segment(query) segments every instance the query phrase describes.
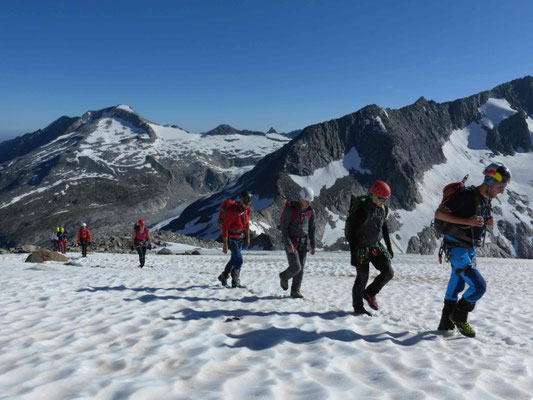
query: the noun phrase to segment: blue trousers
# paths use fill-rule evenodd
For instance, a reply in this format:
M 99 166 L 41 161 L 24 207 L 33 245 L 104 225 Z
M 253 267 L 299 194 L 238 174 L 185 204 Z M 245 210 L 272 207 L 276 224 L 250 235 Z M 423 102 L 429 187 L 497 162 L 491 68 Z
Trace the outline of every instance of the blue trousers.
M 243 263 L 242 249 L 243 243 L 243 239 L 240 238 L 238 239 L 229 238 L 228 243 L 228 247 L 231 252 L 230 262 L 233 268 L 239 271 Z
M 463 291 L 467 283 L 469 287 L 463 295 L 464 300 L 470 303 L 475 303 L 483 296 L 486 290 L 486 283 L 476 266 L 476 247 L 471 248 L 459 247 L 448 245 L 445 247 L 450 253 L 450 261 L 452 266 L 450 279 L 446 291 L 445 300 L 450 300 L 457 301 L 459 293 Z M 447 238 L 454 240 L 452 237 Z

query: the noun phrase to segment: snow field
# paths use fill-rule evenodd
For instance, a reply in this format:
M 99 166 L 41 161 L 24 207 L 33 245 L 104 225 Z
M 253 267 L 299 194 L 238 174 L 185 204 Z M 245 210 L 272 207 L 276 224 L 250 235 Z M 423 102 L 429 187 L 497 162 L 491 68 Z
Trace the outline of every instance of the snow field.
M 306 300 L 291 299 L 279 286 L 278 273 L 288 266 L 284 253 L 247 251 L 241 277 L 247 289 L 225 289 L 216 280 L 229 257 L 213 250 L 208 256 L 147 256 L 147 267 L 139 270 L 136 254 L 89 254 L 89 259 L 78 259 L 79 254 L 68 254 L 79 267 L 50 262 L 43 264 L 24 264 L 25 255 L 0 255 L 1 281 L 0 304 L 0 398 L 35 399 L 120 399 L 230 399 L 332 399 L 361 398 L 414 399 L 437 398 L 530 399 L 533 394 L 532 323 L 531 260 L 480 259 L 478 263 L 489 289 L 469 318 L 478 335 L 472 340 L 455 333 L 444 335 L 436 332 L 450 267 L 439 265 L 434 257 L 399 255 L 393 261 L 395 276 L 377 297 L 382 309 L 372 317 L 351 315 L 351 290 L 356 273 L 346 252 L 309 254 L 302 290 Z

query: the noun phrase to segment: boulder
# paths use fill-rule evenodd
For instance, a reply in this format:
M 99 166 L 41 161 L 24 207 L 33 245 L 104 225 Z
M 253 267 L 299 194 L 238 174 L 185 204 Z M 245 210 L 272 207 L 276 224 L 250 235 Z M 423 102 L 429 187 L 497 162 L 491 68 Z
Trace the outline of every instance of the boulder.
M 157 254 L 164 255 L 169 255 L 173 254 L 171 250 L 165 247 L 166 248 L 163 248 L 157 252 Z
M 50 261 L 67 262 L 70 260 L 65 256 L 54 251 L 44 250 L 38 250 L 40 251 L 35 251 L 30 254 L 24 262 L 38 263 L 42 263 L 45 261 Z

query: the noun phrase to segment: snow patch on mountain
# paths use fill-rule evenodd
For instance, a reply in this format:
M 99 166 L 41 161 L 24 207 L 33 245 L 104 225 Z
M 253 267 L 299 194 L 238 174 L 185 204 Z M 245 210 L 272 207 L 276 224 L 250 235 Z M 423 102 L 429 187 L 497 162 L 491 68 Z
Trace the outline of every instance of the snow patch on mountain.
M 324 186 L 328 189 L 334 185 L 337 180 L 349 175 L 350 171 L 354 171 L 363 174 L 370 174 L 372 171 L 361 168 L 361 158 L 355 147 L 352 147 L 350 151 L 340 160 L 330 162 L 329 164 L 322 168 L 315 170 L 312 175 L 304 176 L 289 174 L 289 177 L 296 183 L 301 186 L 306 186 L 312 188 L 317 197 Z
M 257 157 L 262 157 L 276 150 L 290 141 L 290 138 L 282 135 L 273 133 L 264 135 L 242 135 L 238 134 L 220 135 L 201 135 L 187 132 L 178 128 L 162 126 L 154 124 L 149 124 L 156 134 L 160 142 L 158 147 L 168 149 L 168 143 L 180 144 L 172 150 L 178 155 L 190 153 L 192 151 L 209 155 L 213 154 L 216 151 L 226 153 L 234 157 L 244 157 L 248 156 Z
M 121 105 L 123 104 L 119 105 L 116 108 L 121 110 L 133 113 L 135 113 L 135 112 L 131 107 L 127 105 Z
M 530 136 L 532 144 L 533 144 L 533 120 L 530 115 L 526 119 L 526 123 L 527 123 L 530 134 Z
M 380 116 L 376 116 L 375 119 L 377 121 L 378 125 L 379 128 L 381 133 L 386 134 L 387 132 L 386 128 Z
M 489 98 L 485 104 L 478 109 L 484 116 L 481 120 L 482 125 L 492 129 L 496 127 L 505 119 L 517 113 L 517 111 L 513 109 L 507 100 L 503 99 Z
M 468 136 L 467 145 L 469 149 L 476 150 L 485 150 L 490 151 L 486 144 L 487 132 L 480 124 L 474 122 L 470 124 L 467 128 Z
M 253 221 L 251 218 L 250 223 L 250 231 L 255 233 L 258 235 L 264 233 L 270 229 L 272 229 L 270 225 L 264 222 L 260 221 Z
M 337 242 L 338 238 L 344 237 L 344 231 L 345 221 L 341 219 L 339 215 L 332 212 L 326 207 L 325 209 L 329 217 L 328 222 L 326 222 L 324 233 L 322 239 L 322 243 L 327 246 L 332 245 Z

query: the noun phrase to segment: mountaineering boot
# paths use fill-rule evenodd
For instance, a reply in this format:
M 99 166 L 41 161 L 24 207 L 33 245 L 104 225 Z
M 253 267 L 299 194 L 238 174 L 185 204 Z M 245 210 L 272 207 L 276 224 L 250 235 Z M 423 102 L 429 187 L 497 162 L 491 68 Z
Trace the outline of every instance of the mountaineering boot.
M 364 306 L 360 305 L 362 306 L 354 307 L 354 314 L 357 315 L 365 315 L 372 316 L 372 314 L 364 308 Z
M 363 298 L 367 301 L 369 305 L 372 309 L 377 310 L 379 309 L 379 306 L 374 296 L 369 295 L 366 291 L 363 296 Z
M 469 337 L 475 337 L 475 332 L 471 326 L 466 321 L 464 322 L 460 322 L 456 321 L 453 319 L 453 315 L 449 316 L 450 321 L 454 324 L 458 331 L 463 335 Z
M 462 297 L 457 303 L 454 310 L 449 317 L 450 320 L 461 334 L 468 337 L 475 337 L 475 332 L 470 326 L 467 321 L 468 313 L 474 309 L 476 303 L 471 303 L 467 301 Z
M 280 285 L 283 290 L 288 290 L 289 284 L 288 280 L 283 278 L 281 273 L 279 274 L 280 280 Z
M 244 286 L 240 284 L 240 274 L 241 270 L 239 269 L 232 269 L 231 273 L 232 281 L 232 288 L 243 288 Z
M 224 271 L 218 276 L 218 280 L 221 282 L 224 287 L 229 287 L 227 281 L 233 268 L 232 264 L 229 262 L 228 262 L 225 267 Z
M 219 280 L 224 287 L 228 287 L 228 283 L 227 282 L 228 276 L 225 275 L 224 272 L 220 274 L 217 279 Z
M 294 298 L 299 298 L 303 299 L 304 297 L 299 290 L 291 290 L 291 292 L 290 296 Z
M 457 301 L 453 300 L 444 300 L 444 306 L 442 312 L 441 319 L 437 329 L 440 331 L 446 331 L 453 330 L 454 328 L 454 324 L 450 321 L 449 317 L 453 312 L 455 308 Z

